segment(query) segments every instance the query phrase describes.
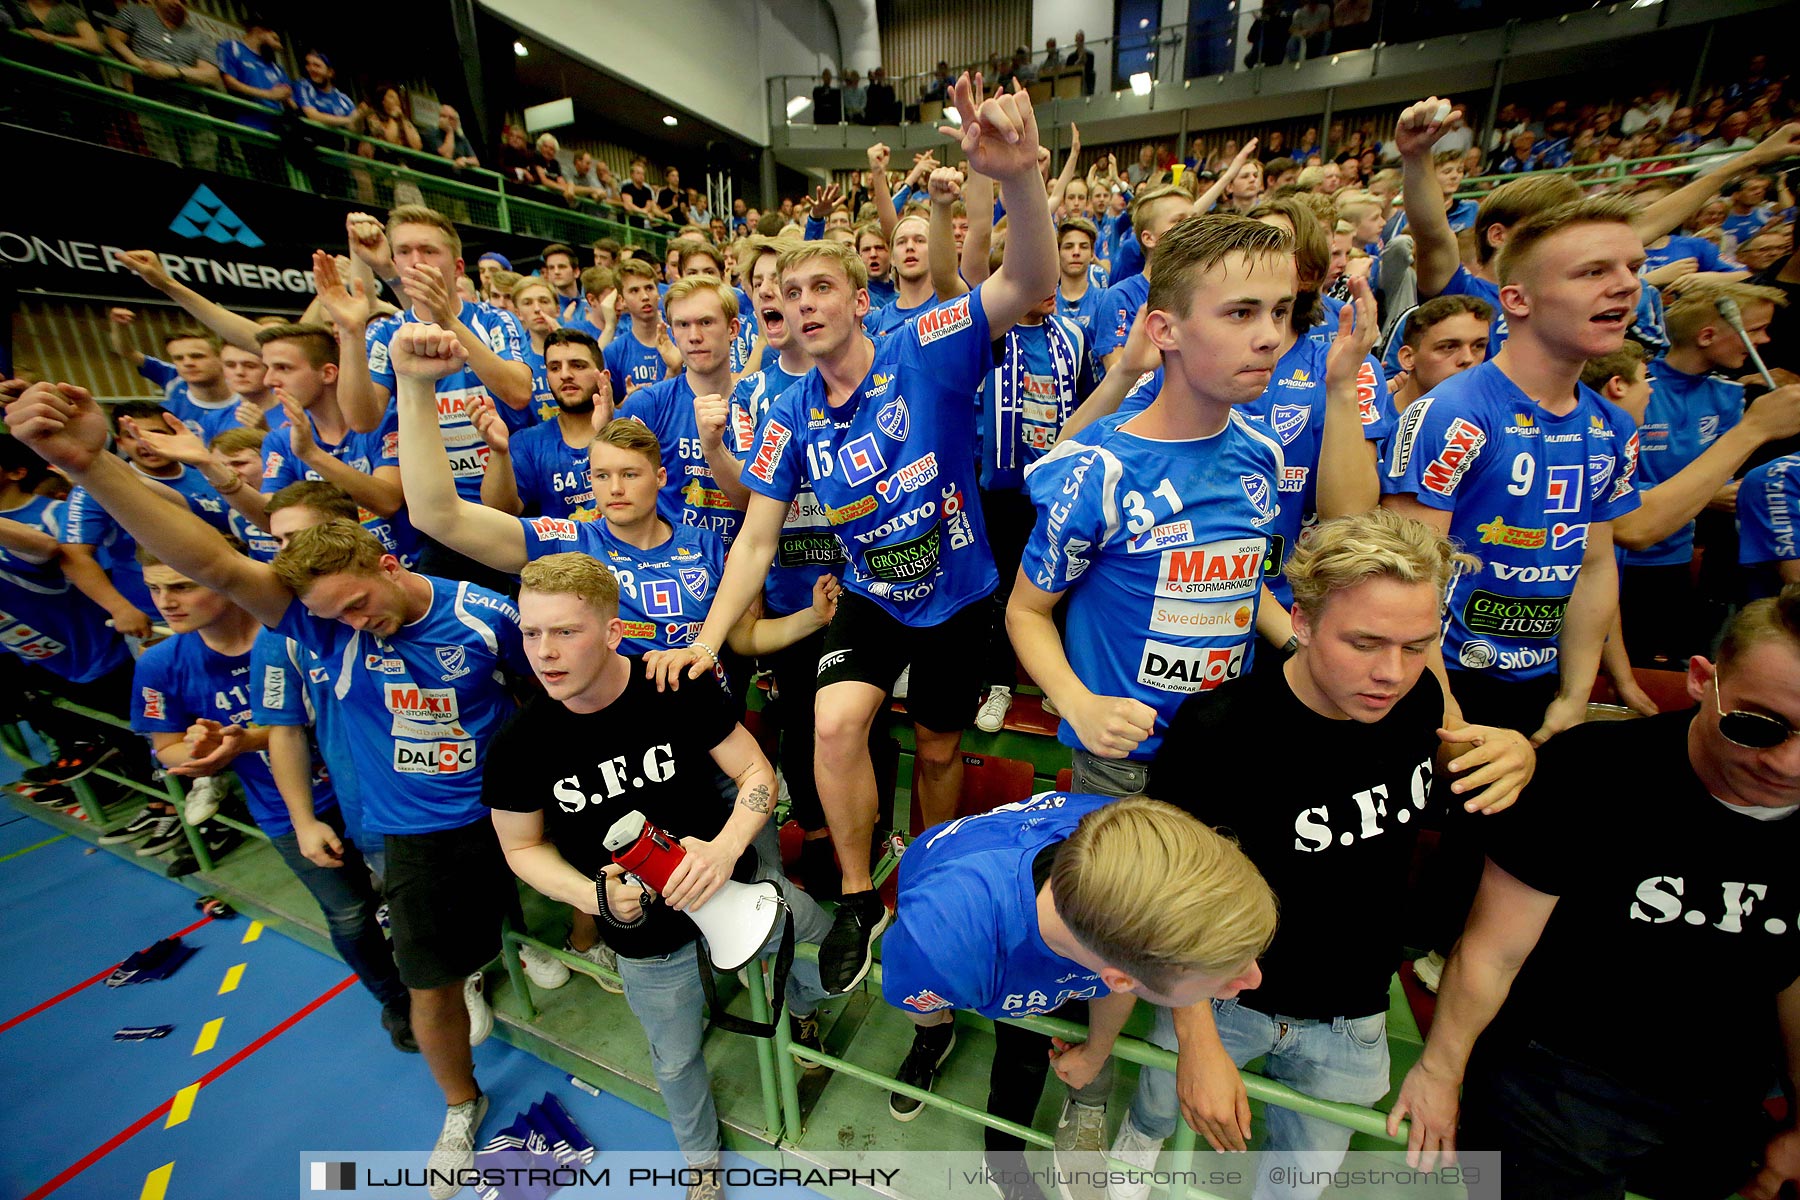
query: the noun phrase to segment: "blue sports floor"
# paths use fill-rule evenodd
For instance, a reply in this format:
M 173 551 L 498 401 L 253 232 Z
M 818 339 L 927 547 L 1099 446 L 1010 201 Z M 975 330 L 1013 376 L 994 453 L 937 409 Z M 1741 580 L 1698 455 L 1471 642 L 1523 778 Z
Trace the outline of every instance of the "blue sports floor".
M 39 1197 L 216 1200 L 295 1195 L 302 1150 L 429 1149 L 443 1120 L 443 1102 L 420 1057 L 397 1053 L 378 1024 L 378 1006 L 340 962 L 240 917 L 208 921 L 195 910 L 193 893 L 5 806 L 0 809 L 0 954 L 10 966 L 0 976 L 0 1083 L 9 1102 L 0 1108 L 0 1199 L 35 1200 Z M 612 1095 L 595 1098 L 571 1086 L 563 1073 L 495 1038 L 474 1051 L 478 1077 L 493 1103 L 482 1133 L 489 1137 L 547 1091 L 554 1092 L 605 1159 L 607 1150 L 674 1150 L 668 1123 Z M 168 980 L 114 989 L 104 986 L 104 974 L 133 951 L 180 931 L 197 952 Z M 111 1035 L 121 1026 L 174 1025 L 161 1040 L 116 1043 Z

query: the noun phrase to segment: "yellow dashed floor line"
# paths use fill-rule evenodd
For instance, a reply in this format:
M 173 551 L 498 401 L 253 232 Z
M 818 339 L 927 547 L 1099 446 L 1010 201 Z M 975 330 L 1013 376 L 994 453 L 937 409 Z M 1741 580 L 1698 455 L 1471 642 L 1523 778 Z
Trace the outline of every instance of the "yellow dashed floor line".
M 241 944 L 249 944 L 255 942 L 260 936 L 264 929 L 263 923 L 259 921 L 252 921 L 247 928 L 241 940 Z
M 223 1021 L 221 1016 L 207 1022 L 196 1041 L 192 1054 L 196 1056 L 212 1049 L 216 1044 Z
M 228 969 L 219 987 L 218 994 L 224 995 L 236 990 L 242 980 L 247 964 L 239 963 Z
M 174 1165 L 172 1161 L 151 1171 L 146 1178 L 138 1200 L 164 1200 Z
M 200 1086 L 198 1082 L 181 1089 L 172 1100 L 170 1112 L 165 1124 L 165 1128 L 172 1128 L 189 1120 Z

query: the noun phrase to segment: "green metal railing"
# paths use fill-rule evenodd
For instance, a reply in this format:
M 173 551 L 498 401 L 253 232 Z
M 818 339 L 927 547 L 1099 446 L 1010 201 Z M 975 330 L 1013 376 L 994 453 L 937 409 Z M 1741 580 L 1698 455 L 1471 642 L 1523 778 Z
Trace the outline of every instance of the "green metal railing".
M 366 158 L 348 148 L 368 139 L 301 118 L 282 118 L 303 131 L 310 145 L 217 113 L 224 110 L 268 124 L 277 117 L 253 101 L 186 84 L 156 81 L 158 94 L 184 97 L 186 105 L 120 90 L 19 59 L 12 51 L 26 35 L 0 38 L 0 85 L 6 89 L 0 121 L 196 168 L 378 208 L 409 202 L 428 204 L 459 223 L 523 237 L 580 244 L 605 236 L 646 248 L 660 257 L 675 226 L 639 227 L 606 215 L 607 209 L 584 199 L 577 208 L 540 199 L 546 191 L 479 167 L 456 168 L 434 154 L 381 142 L 378 159 Z M 129 76 L 143 74 L 125 63 L 67 47 L 53 47 L 68 57 Z
M 1478 199 L 1502 184 L 1525 178 L 1549 175 L 1567 175 L 1583 186 L 1610 185 L 1622 182 L 1670 178 L 1678 178 L 1685 182 L 1688 177 L 1705 173 L 1709 163 L 1716 165 L 1739 155 L 1744 151 L 1692 151 L 1683 153 L 1662 153 L 1647 157 L 1612 162 L 1536 169 L 1530 172 L 1466 177 L 1455 194 L 1456 199 Z M 1632 174 L 1631 168 L 1652 163 L 1671 163 L 1667 168 Z

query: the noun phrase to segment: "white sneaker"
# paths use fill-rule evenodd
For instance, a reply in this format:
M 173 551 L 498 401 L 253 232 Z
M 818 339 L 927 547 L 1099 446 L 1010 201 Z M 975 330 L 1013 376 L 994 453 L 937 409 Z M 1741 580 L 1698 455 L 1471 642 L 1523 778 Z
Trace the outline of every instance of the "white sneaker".
M 228 793 L 225 779 L 217 776 L 197 777 L 188 790 L 184 810 L 187 824 L 198 826 L 208 820 L 218 812 L 222 798 Z
M 893 690 L 893 699 L 901 701 L 906 700 L 909 691 L 910 665 L 901 672 L 896 681 Z
M 1055 706 L 1050 697 L 1046 693 L 1041 696 L 1041 709 L 1048 716 L 1060 718 L 1061 714 L 1059 709 Z
M 484 996 L 484 975 L 479 971 L 472 974 L 465 980 L 464 1001 L 469 1014 L 470 1024 L 469 1043 L 471 1047 L 481 1045 L 491 1034 L 494 1027 L 493 1011 Z
M 545 990 L 555 990 L 568 982 L 571 973 L 567 965 L 538 947 L 521 943 L 520 950 L 521 963 L 527 976 L 532 983 Z
M 570 943 L 565 942 L 565 950 L 611 972 L 616 975 L 618 970 L 616 955 L 604 942 L 598 940 L 587 950 L 576 950 Z M 595 981 L 603 990 L 616 995 L 623 995 L 623 985 L 608 979 L 595 977 Z
M 1414 973 L 1420 984 L 1433 994 L 1437 994 L 1441 981 L 1441 977 L 1447 961 L 1438 951 L 1431 951 L 1425 956 L 1413 961 Z
M 489 1106 L 489 1098 L 484 1094 L 474 1100 L 448 1107 L 444 1124 L 427 1164 L 428 1190 L 431 1200 L 449 1200 L 464 1189 L 456 1174 L 473 1170 L 475 1139 Z
M 1152 1139 L 1135 1128 L 1128 1112 L 1121 1123 L 1111 1150 L 1111 1157 L 1123 1162 L 1139 1171 L 1148 1172 L 1154 1168 L 1163 1145 L 1163 1139 Z M 1132 1181 L 1126 1173 L 1115 1171 L 1109 1179 L 1106 1191 L 1108 1200 L 1147 1200 L 1152 1186 L 1148 1177 Z
M 979 730 L 989 733 L 997 733 L 1002 730 L 1006 716 L 1012 705 L 1012 692 L 1010 688 L 1002 685 L 996 685 L 991 687 L 985 700 L 980 707 L 975 723 Z

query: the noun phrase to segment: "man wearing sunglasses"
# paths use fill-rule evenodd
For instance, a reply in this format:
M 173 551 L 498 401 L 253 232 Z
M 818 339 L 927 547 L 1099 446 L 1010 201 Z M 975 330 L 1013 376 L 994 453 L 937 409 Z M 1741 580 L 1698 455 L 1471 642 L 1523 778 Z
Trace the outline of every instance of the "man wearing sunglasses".
M 1695 709 L 1620 723 L 1587 724 L 1563 733 L 1540 749 L 1537 774 L 1518 806 L 1485 822 L 1487 862 L 1474 909 L 1444 973 L 1431 1036 L 1391 1110 L 1390 1132 L 1410 1116 L 1409 1160 L 1428 1169 L 1458 1147 L 1501 1150 L 1508 1197 L 1566 1200 L 1618 1196 L 1626 1186 L 1658 1196 L 1775 1198 L 1785 1182 L 1800 1182 L 1800 1134 L 1792 1115 L 1800 1074 L 1800 670 L 1800 584 L 1748 605 L 1728 626 L 1715 663 L 1694 656 L 1686 680 Z M 1760 1105 L 1776 1082 L 1789 1099 L 1789 1121 L 1778 1130 Z M 1686 1003 L 1672 1012 L 1673 983 Z

